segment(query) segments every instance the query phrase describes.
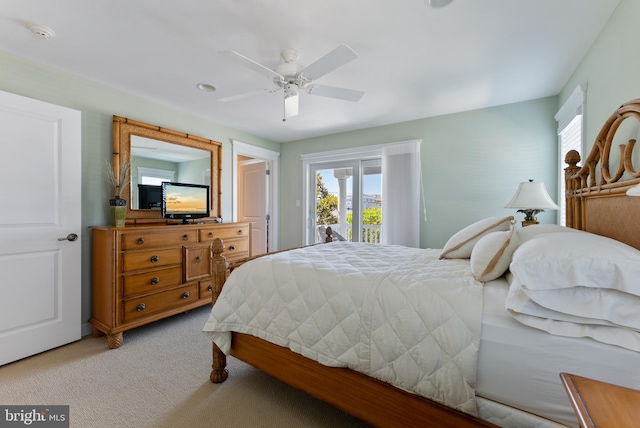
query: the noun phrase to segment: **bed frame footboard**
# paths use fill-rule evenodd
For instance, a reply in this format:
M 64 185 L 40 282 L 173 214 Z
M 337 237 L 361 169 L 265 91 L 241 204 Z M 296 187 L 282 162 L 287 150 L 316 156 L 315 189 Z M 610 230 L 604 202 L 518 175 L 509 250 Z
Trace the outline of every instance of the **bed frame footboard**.
M 219 237 L 213 241 L 212 250 L 213 254 L 212 261 L 212 287 L 212 304 L 214 304 L 219 296 L 229 271 L 229 264 L 226 259 L 222 254 L 225 248 L 223 241 Z M 215 343 L 212 343 L 212 354 L 213 358 L 212 369 L 210 376 L 211 383 L 223 383 L 228 377 L 228 371 L 226 368 L 226 356 Z

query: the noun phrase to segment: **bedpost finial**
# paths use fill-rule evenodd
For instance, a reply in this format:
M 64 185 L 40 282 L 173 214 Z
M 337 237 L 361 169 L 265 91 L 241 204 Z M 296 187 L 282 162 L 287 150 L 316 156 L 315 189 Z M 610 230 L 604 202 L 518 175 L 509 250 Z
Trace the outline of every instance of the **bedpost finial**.
M 331 226 L 328 226 L 326 229 L 325 234 L 326 232 L 325 242 L 332 242 L 333 240 L 332 234 L 332 230 Z
M 580 163 L 580 155 L 578 151 L 574 150 L 569 150 L 566 154 L 564 159 L 565 163 L 571 166 L 576 166 L 579 161 Z
M 223 242 L 220 238 L 216 238 L 213 242 L 212 246 L 212 250 L 214 255 L 218 255 L 222 253 L 225 249 L 224 243 Z

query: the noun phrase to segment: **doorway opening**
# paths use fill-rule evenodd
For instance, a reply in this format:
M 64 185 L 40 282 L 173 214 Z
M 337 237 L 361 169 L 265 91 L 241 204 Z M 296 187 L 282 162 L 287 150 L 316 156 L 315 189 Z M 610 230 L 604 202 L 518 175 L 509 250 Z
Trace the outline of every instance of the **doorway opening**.
M 234 140 L 232 140 L 233 190 L 233 206 L 232 211 L 233 221 L 249 222 L 252 228 L 251 243 L 251 255 L 253 256 L 278 250 L 277 216 L 278 192 L 278 167 L 279 153 Z

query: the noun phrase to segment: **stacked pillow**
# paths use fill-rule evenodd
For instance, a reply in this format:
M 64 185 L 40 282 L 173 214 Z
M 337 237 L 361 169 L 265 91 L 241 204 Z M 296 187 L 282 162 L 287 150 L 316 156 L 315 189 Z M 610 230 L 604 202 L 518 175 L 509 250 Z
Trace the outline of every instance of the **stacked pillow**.
M 521 245 L 513 256 L 511 267 L 515 282 L 527 296 L 538 304 L 552 310 L 576 316 L 604 320 L 615 324 L 640 330 L 640 251 L 618 241 L 598 235 L 583 232 L 574 234 L 549 234 L 541 235 Z
M 523 323 L 557 335 L 575 337 L 589 337 L 601 342 L 617 345 L 640 352 L 640 251 L 618 241 L 591 233 L 577 231 L 577 233 L 545 233 L 530 238 L 515 251 L 510 268 L 512 276 L 506 307 L 513 317 Z

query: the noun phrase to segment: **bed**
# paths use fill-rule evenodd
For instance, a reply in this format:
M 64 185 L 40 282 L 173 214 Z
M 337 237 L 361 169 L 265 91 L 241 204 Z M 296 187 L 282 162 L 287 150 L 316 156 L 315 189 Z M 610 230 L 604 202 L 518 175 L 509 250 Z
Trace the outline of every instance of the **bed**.
M 212 383 L 227 380 L 226 358 L 229 354 L 372 425 L 384 427 L 407 426 L 465 427 L 476 426 L 531 427 L 579 426 L 558 376 L 562 371 L 640 389 L 640 283 L 640 197 L 630 196 L 639 192 L 640 174 L 633 168 L 635 139 L 628 139 L 629 128 L 633 134 L 640 119 L 640 98 L 621 105 L 604 124 L 583 167 L 576 166 L 580 157 L 571 151 L 566 158 L 567 227 L 539 225 L 516 228 L 512 217 L 493 217 L 477 221 L 452 236 L 443 249 L 411 249 L 395 246 L 335 242 L 291 250 L 256 258 L 229 272 L 221 241 L 214 242 L 214 307 L 204 330 L 213 340 Z M 617 152 L 611 149 L 620 137 L 624 139 Z

